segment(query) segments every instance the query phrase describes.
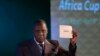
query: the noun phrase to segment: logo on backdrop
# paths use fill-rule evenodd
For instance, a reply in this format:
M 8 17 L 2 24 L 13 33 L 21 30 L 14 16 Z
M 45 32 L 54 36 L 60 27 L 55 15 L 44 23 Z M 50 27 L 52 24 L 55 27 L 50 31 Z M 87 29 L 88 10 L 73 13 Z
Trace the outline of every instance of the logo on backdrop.
M 60 10 L 65 10 L 78 11 L 84 11 L 82 10 L 86 11 L 90 11 L 94 13 L 95 13 L 100 10 L 100 3 L 98 2 L 92 2 L 89 0 L 84 1 L 86 2 L 76 2 L 73 0 L 60 0 L 59 9 Z

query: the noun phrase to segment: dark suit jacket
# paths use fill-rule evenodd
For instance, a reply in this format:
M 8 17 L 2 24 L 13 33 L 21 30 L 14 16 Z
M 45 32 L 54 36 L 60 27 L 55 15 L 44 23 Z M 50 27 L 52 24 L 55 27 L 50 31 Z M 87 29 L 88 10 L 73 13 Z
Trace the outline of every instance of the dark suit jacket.
M 45 43 L 45 55 L 43 56 L 75 56 L 76 49 L 76 45 L 72 46 L 73 45 L 69 44 L 69 51 L 64 50 L 61 46 L 60 48 L 58 41 L 54 40 L 48 40 L 50 41 L 46 40 Z M 35 41 L 25 41 L 24 43 L 20 44 L 18 48 L 17 49 L 17 53 L 16 51 L 17 54 L 15 55 L 20 56 L 42 56 L 40 52 L 39 48 Z

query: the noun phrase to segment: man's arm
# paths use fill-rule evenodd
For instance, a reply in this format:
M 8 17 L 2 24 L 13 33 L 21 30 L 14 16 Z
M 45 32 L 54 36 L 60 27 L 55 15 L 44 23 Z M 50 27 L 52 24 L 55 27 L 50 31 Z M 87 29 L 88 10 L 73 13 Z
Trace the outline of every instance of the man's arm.
M 76 48 L 77 37 L 77 33 L 74 31 L 72 31 L 73 36 L 70 40 L 69 49 L 69 56 L 76 56 L 76 50 L 77 46 Z
M 66 50 L 60 46 L 58 50 L 58 51 L 57 55 L 62 56 L 77 56 L 75 55 L 76 53 L 76 44 L 74 45 L 73 46 L 70 42 L 69 47 L 69 51 Z
M 68 52 L 69 56 L 76 56 L 76 51 L 77 47 L 75 43 L 73 46 L 70 42 L 69 47 L 69 51 Z
M 76 47 L 77 37 L 77 33 L 74 31 L 72 31 L 73 36 L 70 40 L 69 49 L 69 56 L 76 56 L 76 51 L 77 45 Z
M 76 48 L 77 37 L 77 33 L 73 31 L 73 33 L 72 31 L 73 36 L 70 40 L 69 49 L 69 51 L 67 51 L 61 47 L 59 47 L 58 54 L 58 55 L 63 56 L 76 56 L 76 50 L 77 46 Z

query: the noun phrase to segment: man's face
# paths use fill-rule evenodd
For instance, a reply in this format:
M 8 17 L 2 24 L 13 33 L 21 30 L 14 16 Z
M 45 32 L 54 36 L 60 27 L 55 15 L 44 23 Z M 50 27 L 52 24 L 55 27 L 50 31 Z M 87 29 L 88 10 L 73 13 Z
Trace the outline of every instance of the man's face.
M 34 29 L 34 33 L 33 31 L 36 41 L 38 41 L 40 43 L 41 43 L 46 39 L 47 35 L 47 27 L 45 23 L 39 23 L 41 24 L 36 24 L 35 28 Z

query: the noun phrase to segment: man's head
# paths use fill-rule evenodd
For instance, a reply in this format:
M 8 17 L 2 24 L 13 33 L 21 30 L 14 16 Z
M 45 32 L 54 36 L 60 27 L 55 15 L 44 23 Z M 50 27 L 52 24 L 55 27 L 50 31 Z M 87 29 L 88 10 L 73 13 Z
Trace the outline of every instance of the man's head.
M 47 29 L 46 22 L 43 20 L 37 20 L 34 25 L 33 31 L 36 41 L 39 41 L 37 42 L 41 43 L 46 39 L 48 31 Z

